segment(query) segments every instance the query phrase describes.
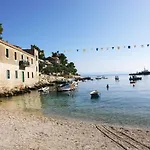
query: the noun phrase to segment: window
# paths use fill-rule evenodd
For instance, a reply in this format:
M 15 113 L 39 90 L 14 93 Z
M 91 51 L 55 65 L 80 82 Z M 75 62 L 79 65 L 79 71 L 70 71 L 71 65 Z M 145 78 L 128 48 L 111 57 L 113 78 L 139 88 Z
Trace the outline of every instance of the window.
M 33 64 L 33 59 L 31 59 L 31 64 Z
M 34 75 L 32 71 L 32 78 L 34 78 Z
M 38 70 L 37 65 L 36 67 L 36 73 Z
M 9 58 L 9 51 L 10 50 L 6 49 L 6 57 Z
M 17 80 L 18 78 L 18 71 L 15 71 L 15 76 Z
M 10 79 L 10 70 L 7 70 L 7 79 Z
M 16 61 L 17 59 L 17 53 L 15 51 L 14 55 Z
M 21 55 L 22 61 L 23 59 L 23 55 Z
M 27 75 L 29 79 L 29 72 L 27 72 Z
M 27 61 L 29 61 L 29 58 L 27 56 Z
M 37 60 L 37 54 L 36 56 L 36 62 Z

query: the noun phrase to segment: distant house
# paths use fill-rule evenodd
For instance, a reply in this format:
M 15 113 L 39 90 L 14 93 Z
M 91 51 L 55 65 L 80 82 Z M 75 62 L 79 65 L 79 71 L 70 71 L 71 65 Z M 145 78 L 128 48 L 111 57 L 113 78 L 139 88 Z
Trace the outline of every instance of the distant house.
M 0 89 L 4 88 L 9 89 L 16 87 L 23 86 L 29 86 L 35 84 L 39 79 L 39 69 L 38 56 L 38 52 L 35 48 L 31 47 L 31 49 L 24 49 L 24 51 L 21 47 L 10 44 L 9 43 L 2 40 L 0 40 Z
M 48 57 L 47 59 L 50 63 L 55 64 L 59 64 L 60 62 L 59 58 L 57 57 Z

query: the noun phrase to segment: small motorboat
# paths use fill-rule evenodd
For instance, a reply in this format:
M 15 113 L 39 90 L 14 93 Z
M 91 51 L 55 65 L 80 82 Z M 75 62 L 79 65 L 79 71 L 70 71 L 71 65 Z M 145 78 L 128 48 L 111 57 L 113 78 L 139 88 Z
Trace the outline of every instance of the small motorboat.
M 49 87 L 43 87 L 39 89 L 38 92 L 49 92 Z
M 142 77 L 138 77 L 135 75 L 131 76 L 133 77 L 130 76 L 129 80 L 132 81 L 130 80 L 134 81 L 138 80 L 142 80 Z
M 97 77 L 94 79 L 98 80 L 102 79 L 102 77 Z
M 62 84 L 57 87 L 57 92 L 62 92 L 75 90 L 76 88 L 74 84 L 66 83 L 64 84 Z
M 130 84 L 135 84 L 137 82 L 133 81 L 130 81 Z
M 99 92 L 97 90 L 93 90 L 95 91 L 90 92 L 91 98 L 98 98 L 99 96 Z
M 74 81 L 72 83 L 76 89 L 78 86 L 78 82 Z
M 103 76 L 102 75 L 102 79 L 109 79 L 107 77 Z
M 118 81 L 119 81 L 119 77 L 117 76 L 115 76 L 115 80 Z

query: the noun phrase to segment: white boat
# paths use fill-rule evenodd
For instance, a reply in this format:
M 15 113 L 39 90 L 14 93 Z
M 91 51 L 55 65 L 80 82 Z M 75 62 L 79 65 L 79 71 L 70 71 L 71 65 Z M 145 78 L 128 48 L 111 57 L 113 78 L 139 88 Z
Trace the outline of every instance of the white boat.
M 49 87 L 43 87 L 38 90 L 40 92 L 48 92 L 49 91 Z
M 97 90 L 93 90 L 95 91 L 90 92 L 91 98 L 98 98 L 99 96 L 99 92 Z
M 74 81 L 72 83 L 75 87 L 76 89 L 78 86 L 78 82 Z
M 75 90 L 75 85 L 74 84 L 64 83 L 66 84 L 62 84 L 57 87 L 57 91 L 60 92 L 70 91 Z

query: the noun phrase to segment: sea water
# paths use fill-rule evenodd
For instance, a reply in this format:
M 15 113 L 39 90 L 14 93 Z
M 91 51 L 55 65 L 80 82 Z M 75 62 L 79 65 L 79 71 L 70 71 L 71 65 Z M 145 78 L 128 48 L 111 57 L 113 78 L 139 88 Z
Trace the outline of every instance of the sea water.
M 119 75 L 120 80 L 116 82 L 114 76 L 108 76 L 107 75 L 108 79 L 94 80 L 92 81 L 80 82 L 77 89 L 75 91 L 68 93 L 58 93 L 54 91 L 46 94 L 41 94 L 37 92 L 32 92 L 28 94 L 21 96 L 14 97 L 8 100 L 4 100 L 1 104 L 4 107 L 9 106 L 9 109 L 15 107 L 16 110 L 18 108 L 28 111 L 28 110 L 37 111 L 37 110 L 43 113 L 43 115 L 49 116 L 54 115 L 65 117 L 73 118 L 82 120 L 95 122 L 99 122 L 118 125 L 129 126 L 150 127 L 150 76 L 142 76 L 142 80 L 136 82 L 134 86 L 130 84 L 128 75 Z M 91 99 L 90 92 L 97 89 L 100 93 L 100 97 L 96 99 Z M 107 91 L 106 85 L 109 84 L 109 88 Z

